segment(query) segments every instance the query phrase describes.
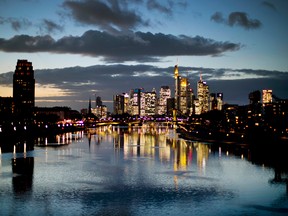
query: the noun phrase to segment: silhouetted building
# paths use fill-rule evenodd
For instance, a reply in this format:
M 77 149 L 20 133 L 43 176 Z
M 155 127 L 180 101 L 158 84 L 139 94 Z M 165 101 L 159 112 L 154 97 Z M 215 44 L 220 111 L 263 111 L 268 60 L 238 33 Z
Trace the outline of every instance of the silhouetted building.
M 33 120 L 33 111 L 35 103 L 35 85 L 34 72 L 33 68 L 32 63 L 27 61 L 28 60 L 18 60 L 17 63 L 15 71 L 13 77 L 13 97 L 15 108 L 15 113 L 18 119 L 19 120 L 23 121 L 23 123 L 27 124 L 32 122 Z
M 96 99 L 96 106 L 95 107 L 99 106 L 97 107 L 99 107 L 103 105 L 101 97 L 97 96 Z
M 168 98 L 167 101 L 167 114 L 172 116 L 173 115 L 173 111 L 175 108 L 175 99 L 173 98 Z
M 262 126 L 262 112 L 263 114 L 262 107 L 261 98 L 261 94 L 259 90 L 249 93 L 249 97 L 250 103 L 248 106 L 248 116 L 247 122 L 249 127 L 252 126 Z

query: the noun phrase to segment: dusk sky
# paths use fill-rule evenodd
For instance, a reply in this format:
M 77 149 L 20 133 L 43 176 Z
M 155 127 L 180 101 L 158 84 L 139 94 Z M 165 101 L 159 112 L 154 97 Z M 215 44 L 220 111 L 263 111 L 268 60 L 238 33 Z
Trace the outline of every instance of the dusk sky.
M 51 1 L 41 0 L 0 0 L 0 97 L 12 96 L 13 74 L 18 59 L 26 59 L 33 63 L 36 82 L 36 106 L 69 106 L 75 109 L 87 108 L 89 97 L 100 96 L 111 112 L 113 95 L 127 92 L 131 89 L 141 87 L 150 92 L 154 86 L 158 92 L 162 85 L 169 85 L 174 92 L 173 68 L 178 62 L 180 75 L 188 77 L 195 94 L 197 93 L 196 85 L 200 73 L 209 86 L 211 92 L 223 92 L 225 103 L 248 104 L 248 93 L 255 90 L 270 89 L 280 98 L 288 99 L 288 0 L 282 0 L 173 0 L 55 0 Z

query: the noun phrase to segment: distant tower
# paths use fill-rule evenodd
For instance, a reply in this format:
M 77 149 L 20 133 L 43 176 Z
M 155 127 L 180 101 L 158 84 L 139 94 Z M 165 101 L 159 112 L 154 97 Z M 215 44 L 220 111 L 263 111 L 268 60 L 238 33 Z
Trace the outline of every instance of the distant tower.
M 15 71 L 13 77 L 13 98 L 15 106 L 15 114 L 17 115 L 19 120 L 23 121 L 23 123 L 27 124 L 32 122 L 33 116 L 33 112 L 35 104 L 35 85 L 34 72 L 33 68 L 32 63 L 27 61 L 28 60 L 18 60 L 17 63 Z
M 200 79 L 197 84 L 197 92 L 199 103 L 199 112 L 202 113 L 208 112 L 209 106 L 209 87 L 202 79 L 202 75 L 200 72 Z

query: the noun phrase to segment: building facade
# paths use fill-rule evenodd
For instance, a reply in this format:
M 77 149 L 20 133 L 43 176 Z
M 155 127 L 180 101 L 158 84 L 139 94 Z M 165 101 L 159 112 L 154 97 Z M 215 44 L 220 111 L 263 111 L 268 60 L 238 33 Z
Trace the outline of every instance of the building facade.
M 161 86 L 159 94 L 158 110 L 158 114 L 160 115 L 164 115 L 167 114 L 167 99 L 171 98 L 171 91 L 169 87 L 170 86 Z
M 197 93 L 199 104 L 199 109 L 198 113 L 204 113 L 209 111 L 209 87 L 206 82 L 205 83 L 202 79 L 202 75 L 200 75 L 200 79 L 197 84 Z

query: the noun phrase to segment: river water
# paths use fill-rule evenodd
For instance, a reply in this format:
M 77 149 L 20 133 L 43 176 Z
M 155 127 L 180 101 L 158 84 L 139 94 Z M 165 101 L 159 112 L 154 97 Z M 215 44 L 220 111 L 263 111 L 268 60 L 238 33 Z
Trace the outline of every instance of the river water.
M 185 141 L 177 136 L 176 131 L 166 126 L 156 127 L 145 126 L 139 127 L 126 128 L 116 127 L 102 127 L 84 132 L 80 132 L 58 136 L 53 139 L 37 139 L 33 150 L 23 147 L 23 151 L 2 152 L 0 156 L 0 215 L 168 215 L 288 215 L 288 204 L 287 175 L 277 171 L 264 163 L 251 161 L 251 153 L 249 149 L 242 147 L 230 147 L 198 142 Z

